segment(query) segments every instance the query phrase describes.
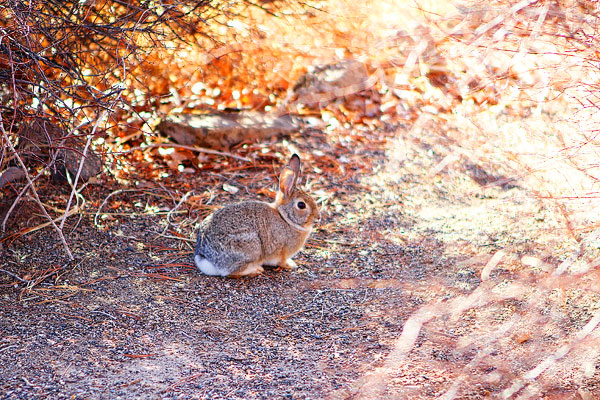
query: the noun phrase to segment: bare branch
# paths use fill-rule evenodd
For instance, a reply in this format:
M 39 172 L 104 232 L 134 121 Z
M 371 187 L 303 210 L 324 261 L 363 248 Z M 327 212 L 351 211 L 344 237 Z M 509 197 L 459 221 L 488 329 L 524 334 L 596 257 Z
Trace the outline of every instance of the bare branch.
M 5 129 L 2 114 L 0 114 L 0 132 L 5 142 L 9 147 L 10 151 L 14 154 L 20 166 L 25 173 L 25 177 L 33 195 L 44 215 L 48 219 L 58 235 L 70 260 L 74 260 L 73 256 L 63 233 L 61 229 L 56 224 L 45 208 L 39 197 L 37 192 L 34 187 L 32 179 L 27 171 L 27 167 L 9 139 L 8 135 Z

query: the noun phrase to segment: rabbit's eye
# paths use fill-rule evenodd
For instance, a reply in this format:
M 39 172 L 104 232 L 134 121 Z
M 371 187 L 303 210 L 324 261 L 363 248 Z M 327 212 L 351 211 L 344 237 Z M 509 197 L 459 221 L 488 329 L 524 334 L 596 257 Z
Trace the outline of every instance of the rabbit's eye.
M 297 203 L 297 207 L 300 209 L 304 209 L 306 208 L 306 204 L 302 201 L 300 201 Z

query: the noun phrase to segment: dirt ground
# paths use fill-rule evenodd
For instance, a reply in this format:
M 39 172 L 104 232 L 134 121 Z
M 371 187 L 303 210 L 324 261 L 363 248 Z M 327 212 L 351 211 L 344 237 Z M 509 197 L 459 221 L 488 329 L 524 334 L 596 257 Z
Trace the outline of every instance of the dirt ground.
M 599 296 L 593 291 L 595 274 L 579 275 L 577 283 L 566 278 L 560 284 L 550 271 L 558 261 L 542 249 L 568 245 L 562 237 L 546 241 L 561 223 L 520 185 L 519 179 L 506 180 L 495 170 L 459 161 L 432 177 L 430 173 L 445 156 L 444 137 L 432 122 L 416 130 L 398 124 L 385 144 L 350 148 L 344 157 L 371 160 L 374 172 L 328 182 L 305 160 L 305 171 L 322 206 L 322 219 L 304 249 L 296 258 L 299 268 L 293 271 L 267 270 L 263 276 L 238 280 L 203 276 L 192 266 L 190 242 L 168 234 L 165 210 L 175 209 L 170 197 L 139 188 L 110 197 L 122 206 L 107 209 L 108 218 L 94 224 L 96 207 L 90 207 L 90 215 L 70 220 L 70 237 L 79 260 L 31 287 L 7 274 L 1 274 L 0 375 L 2 399 L 61 398 L 221 398 L 234 399 L 275 398 L 512 398 L 511 390 L 522 398 L 597 398 L 600 394 L 597 350 L 590 350 L 581 333 L 597 316 Z M 51 231 L 43 230 L 19 238 L 1 250 L 2 267 L 32 285 L 31 275 L 64 264 L 61 244 Z M 168 182 L 170 189 L 187 182 L 197 194 L 215 188 L 206 181 L 231 182 L 231 177 L 200 174 L 177 176 Z M 283 151 L 287 145 L 299 150 L 307 161 L 315 151 L 315 141 L 326 140 L 326 134 L 314 134 L 275 144 Z M 247 188 L 251 193 L 273 181 L 273 171 L 245 172 L 259 177 Z M 170 223 L 201 220 L 197 207 L 185 203 L 185 216 L 169 215 Z M 239 198 L 220 189 L 211 200 L 218 205 Z M 528 266 L 524 256 L 545 262 Z M 139 209 L 152 207 L 164 213 L 157 215 Z M 188 239 L 195 237 L 192 225 L 185 227 Z M 104 188 L 101 199 L 111 192 Z

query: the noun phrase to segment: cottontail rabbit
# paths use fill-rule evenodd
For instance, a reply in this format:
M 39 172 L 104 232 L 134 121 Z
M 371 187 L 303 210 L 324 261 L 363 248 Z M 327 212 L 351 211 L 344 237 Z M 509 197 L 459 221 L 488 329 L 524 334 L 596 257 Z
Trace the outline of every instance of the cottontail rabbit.
M 227 206 L 214 212 L 203 220 L 200 226 L 195 253 L 195 263 L 203 274 L 236 277 L 257 275 L 263 272 L 263 265 L 277 265 L 288 270 L 296 265 L 291 259 L 303 246 L 312 229 L 315 219 L 319 219 L 319 212 L 316 202 L 306 193 L 295 187 L 300 173 L 300 158 L 295 153 L 282 171 L 279 178 L 279 188 L 274 203 L 247 201 Z

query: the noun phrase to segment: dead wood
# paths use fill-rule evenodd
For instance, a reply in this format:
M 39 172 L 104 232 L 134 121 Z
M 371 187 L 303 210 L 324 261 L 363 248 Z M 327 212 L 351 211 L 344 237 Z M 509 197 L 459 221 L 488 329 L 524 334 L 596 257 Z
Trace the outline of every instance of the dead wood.
M 156 128 L 160 133 L 171 138 L 176 142 L 183 145 L 192 145 L 226 150 L 244 141 L 263 141 L 279 134 L 288 134 L 300 129 L 300 125 L 289 115 L 275 115 L 251 111 L 243 111 L 241 112 L 216 112 L 205 114 L 175 114 L 164 118 Z

